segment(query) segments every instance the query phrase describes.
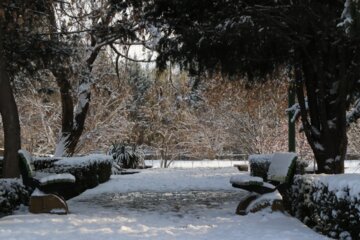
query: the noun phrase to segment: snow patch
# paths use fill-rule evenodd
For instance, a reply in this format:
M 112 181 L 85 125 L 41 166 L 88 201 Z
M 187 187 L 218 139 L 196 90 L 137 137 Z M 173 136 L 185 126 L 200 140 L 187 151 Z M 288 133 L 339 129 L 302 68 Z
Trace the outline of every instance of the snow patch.
M 271 203 L 275 200 L 282 200 L 282 196 L 281 195 L 278 191 L 274 191 L 274 192 L 269 193 L 261 195 L 261 196 L 254 201 L 247 207 L 246 211 L 249 212 L 251 211 L 249 210 L 256 208 L 256 206 L 260 205 L 266 202 Z
M 260 177 L 251 176 L 246 174 L 242 174 L 237 176 L 232 176 L 230 179 L 230 183 L 233 184 L 243 184 L 251 182 L 263 183 L 263 179 Z
M 335 192 L 336 194 L 339 198 L 343 198 L 344 196 L 344 191 L 345 189 L 349 189 L 350 197 L 353 198 L 360 198 L 360 174 L 341 174 L 331 175 L 321 174 L 319 175 L 307 175 L 306 178 L 308 178 L 317 185 L 323 184 L 324 185 L 328 187 L 329 191 Z
M 286 152 L 282 153 L 275 153 L 271 161 L 268 172 L 268 179 L 284 182 L 291 166 L 293 162 L 296 159 L 297 155 L 296 153 L 289 152 Z
M 344 4 L 344 9 L 341 16 L 342 20 L 342 22 L 338 23 L 337 27 L 345 27 L 346 34 L 347 32 L 348 34 L 350 30 L 349 27 L 353 22 L 353 19 L 351 13 L 351 5 L 353 0 L 346 0 Z
M 316 142 L 315 141 L 314 146 L 317 150 L 324 151 L 325 150 L 323 146 L 323 145 L 318 142 Z
M 79 166 L 88 165 L 89 163 L 110 162 L 108 161 L 112 162 L 113 160 L 112 156 L 101 154 L 91 154 L 89 155 L 77 157 L 67 157 L 59 158 L 61 159 L 53 164 L 58 165 L 77 166 Z
M 65 151 L 65 147 L 68 140 L 68 136 L 61 136 L 61 137 L 57 144 L 56 145 L 55 154 L 54 152 L 54 157 L 60 157 L 64 155 Z
M 49 195 L 43 192 L 37 188 L 36 188 L 31 195 L 32 196 L 44 196 Z
M 249 155 L 249 161 L 250 165 L 252 163 L 260 163 L 269 162 L 273 156 L 275 154 L 255 154 L 253 155 Z
M 40 179 L 39 180 L 41 185 L 46 184 L 50 182 L 75 182 L 76 180 L 74 176 L 71 174 L 65 173 L 63 174 L 54 174 L 44 177 Z

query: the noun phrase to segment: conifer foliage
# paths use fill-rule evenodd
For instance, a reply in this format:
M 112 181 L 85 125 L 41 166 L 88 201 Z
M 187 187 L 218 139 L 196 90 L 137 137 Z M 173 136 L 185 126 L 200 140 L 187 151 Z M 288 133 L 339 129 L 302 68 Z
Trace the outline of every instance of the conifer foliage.
M 228 75 L 243 75 L 249 80 L 262 79 L 276 70 L 291 66 L 301 115 L 302 125 L 318 164 L 318 171 L 322 173 L 341 173 L 344 169 L 343 165 L 347 146 L 346 128 L 347 124 L 346 112 L 357 97 L 359 86 L 358 80 L 360 76 L 360 58 L 358 1 L 323 0 L 295 1 L 284 0 L 274 1 L 252 0 L 192 1 L 188 0 L 154 0 L 148 11 L 148 18 L 166 34 L 160 40 L 157 49 L 159 51 L 158 64 L 163 67 L 168 61 L 177 62 L 182 66 L 191 70 L 201 72 L 210 71 L 220 71 Z

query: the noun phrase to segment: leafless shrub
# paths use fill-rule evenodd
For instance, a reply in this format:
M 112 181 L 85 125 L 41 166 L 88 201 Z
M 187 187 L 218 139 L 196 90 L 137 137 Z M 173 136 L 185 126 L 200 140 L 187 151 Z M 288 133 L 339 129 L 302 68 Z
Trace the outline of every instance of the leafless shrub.
M 353 157 L 359 157 L 360 155 L 360 137 L 359 139 L 360 133 L 360 122 L 359 122 L 352 124 L 348 132 L 348 153 L 349 153 L 356 156 Z
M 149 70 L 137 69 L 138 74 L 145 74 L 144 78 L 136 78 L 130 81 L 131 73 L 128 68 L 123 71 L 119 80 L 111 63 L 100 58 L 99 62 L 94 68 L 94 77 L 98 79 L 92 90 L 92 100 L 86 123 L 86 128 L 77 149 L 77 153 L 100 152 L 105 152 L 114 141 L 125 141 L 139 145 L 146 145 L 156 149 L 158 157 L 164 160 L 165 167 L 173 160 L 179 158 L 201 159 L 206 158 L 213 159 L 223 154 L 234 153 L 268 153 L 276 151 L 287 151 L 287 116 L 285 112 L 287 105 L 287 83 L 286 79 L 264 83 L 258 83 L 250 85 L 244 81 L 230 81 L 215 77 L 202 80 L 201 86 L 197 92 L 193 92 L 192 86 L 187 75 L 181 72 L 157 74 Z M 60 126 L 61 118 L 60 98 L 51 77 L 47 76 L 47 82 L 27 82 L 27 87 L 16 93 L 21 120 L 23 146 L 36 154 L 53 153 Z M 311 159 L 312 153 L 303 134 L 299 133 L 297 137 L 297 150 L 302 158 Z M 349 131 L 349 149 L 359 149 L 356 134 L 359 128 Z M 45 88 L 54 88 L 55 92 L 49 94 L 38 90 Z M 144 89 L 139 85 L 139 81 L 149 81 Z M 0 146 L 3 142 L 3 134 L 0 132 Z M 195 94 L 197 101 L 192 99 Z

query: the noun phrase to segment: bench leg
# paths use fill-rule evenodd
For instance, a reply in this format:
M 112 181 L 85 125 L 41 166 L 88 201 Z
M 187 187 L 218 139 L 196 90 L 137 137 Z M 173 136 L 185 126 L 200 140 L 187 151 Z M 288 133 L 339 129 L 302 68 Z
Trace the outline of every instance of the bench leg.
M 250 204 L 250 203 L 255 200 L 260 196 L 257 194 L 250 194 L 242 199 L 238 205 L 236 210 L 236 214 L 241 215 L 246 215 L 247 213 L 246 209 Z
M 59 196 L 52 194 L 45 194 L 47 195 L 39 196 L 32 196 L 30 197 L 29 210 L 31 213 L 44 213 L 67 214 L 68 212 L 68 207 L 66 201 L 59 197 Z

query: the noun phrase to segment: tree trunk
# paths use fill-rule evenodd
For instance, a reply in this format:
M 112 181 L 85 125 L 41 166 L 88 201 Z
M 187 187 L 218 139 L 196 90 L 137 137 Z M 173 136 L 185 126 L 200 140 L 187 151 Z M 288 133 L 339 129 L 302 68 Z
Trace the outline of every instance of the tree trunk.
M 313 151 L 315 159 L 317 163 L 318 169 L 317 173 L 336 174 L 344 173 L 344 161 L 346 153 L 347 147 L 346 123 L 344 120 L 343 123 L 337 124 L 329 131 L 324 130 L 325 126 L 320 126 L 320 128 L 310 124 L 308 117 L 309 108 L 308 111 L 305 106 L 305 99 L 302 87 L 297 86 L 297 95 L 299 103 L 301 107 L 301 117 L 303 125 L 303 129 L 305 133 L 307 139 Z M 329 116 L 327 122 L 335 120 Z M 338 128 L 337 125 L 342 125 L 343 127 Z M 338 117 L 335 121 L 341 121 Z M 309 106 L 310 109 L 310 103 Z
M 71 86 L 69 80 L 71 76 L 72 72 L 65 68 L 56 68 L 56 66 L 51 70 L 56 78 L 57 83 L 60 88 L 62 107 L 62 129 L 60 134 L 60 138 L 56 146 L 55 156 L 72 156 L 75 152 L 81 136 L 84 130 L 86 117 L 88 112 L 91 95 L 91 88 L 93 84 L 93 80 L 91 75 L 92 65 L 95 61 L 100 51 L 100 48 L 95 48 L 92 52 L 84 64 L 84 66 L 79 70 L 80 84 L 78 88 L 77 102 L 75 108 L 74 108 L 71 91 Z M 91 45 L 95 46 L 96 42 Z
M 4 132 L 5 148 L 3 170 L 3 178 L 12 178 L 19 177 L 20 174 L 18 160 L 18 151 L 21 147 L 20 128 L 19 118 L 18 113 L 17 107 L 10 83 L 10 79 L 6 69 L 6 63 L 3 45 L 4 37 L 2 26 L 0 26 L 0 111 L 3 123 Z
M 339 174 L 344 173 L 344 161 L 346 153 L 347 139 L 346 137 L 342 139 L 337 139 L 331 138 L 330 137 L 328 141 L 324 141 L 325 146 L 323 151 L 315 150 L 314 151 L 315 158 L 317 162 L 318 169 L 317 173 L 335 174 Z M 337 144 L 331 148 L 326 146 L 328 146 L 335 145 L 333 144 Z
M 77 103 L 74 110 L 72 101 L 71 99 L 71 104 L 69 99 L 71 96 L 71 86 L 69 80 L 71 72 L 69 71 L 64 72 L 60 70 L 60 74 L 56 69 L 52 69 L 57 80 L 57 82 L 61 90 L 62 106 L 63 119 L 62 122 L 62 129 L 59 140 L 56 147 L 55 156 L 72 156 L 75 152 L 81 136 L 84 130 L 86 117 L 88 112 L 91 95 L 91 87 L 93 86 L 92 71 L 93 65 L 102 47 L 96 47 L 96 41 L 93 37 L 92 40 L 91 47 L 94 48 L 82 67 L 79 70 L 80 84 L 78 88 Z
M 54 60 L 50 62 L 50 68 L 56 80 L 57 84 L 60 89 L 62 114 L 61 132 L 59 134 L 59 138 L 56 145 L 54 156 L 72 156 L 76 151 L 77 146 L 84 129 L 86 116 L 88 111 L 90 99 L 90 87 L 79 87 L 79 92 L 75 111 L 74 108 L 74 102 L 70 80 L 74 75 L 71 69 L 69 59 L 65 56 L 54 56 Z M 50 4 L 45 7 L 47 7 L 46 11 L 49 17 L 49 23 L 52 27 L 51 30 L 55 33 L 57 28 L 55 13 L 52 5 Z M 59 41 L 57 34 L 51 34 L 51 38 L 54 42 Z M 79 80 L 83 86 L 84 79 Z M 92 64 L 98 54 L 95 55 L 93 61 L 89 64 Z M 85 86 L 90 86 L 87 81 Z M 79 74 L 79 76 L 83 76 L 83 74 Z M 88 66 L 84 68 L 89 68 Z
M 335 174 L 344 173 L 344 164 L 347 148 L 346 119 L 347 101 L 347 97 L 352 79 L 347 74 L 346 66 L 347 66 L 345 51 L 340 48 L 331 47 L 326 45 L 322 49 L 321 54 L 310 56 L 311 49 L 301 57 L 302 63 L 295 68 L 296 87 L 296 91 L 301 111 L 301 117 L 304 132 L 313 151 L 318 168 L 318 173 Z M 320 41 L 319 45 L 324 44 Z
M 72 156 L 75 152 L 79 141 L 84 129 L 86 117 L 88 111 L 90 99 L 90 88 L 85 88 L 79 92 L 77 104 L 74 113 L 74 106 L 69 79 L 71 73 L 68 69 L 64 68 L 58 69 L 53 69 L 53 73 L 57 81 L 58 87 L 59 85 L 61 95 L 62 117 L 62 126 L 58 142 L 56 146 L 55 152 L 54 156 Z
M 60 135 L 55 151 L 55 156 L 72 156 L 75 152 L 81 136 L 84 130 L 86 118 L 89 108 L 91 93 L 91 88 L 93 85 L 93 80 L 91 74 L 94 63 L 101 49 L 105 45 L 98 45 L 97 38 L 91 34 L 91 46 L 92 50 L 85 62 L 81 65 L 77 75 L 75 76 L 75 74 L 65 67 L 62 69 L 58 67 L 59 62 L 63 66 L 70 65 L 67 60 L 61 59 L 58 61 L 52 63 L 51 70 L 56 78 L 57 83 L 60 88 L 62 107 L 62 127 Z M 114 8 L 108 8 L 104 18 L 102 15 L 100 23 L 98 23 L 100 19 L 94 20 L 92 28 L 94 29 L 99 28 L 108 27 L 116 12 Z M 74 103 L 71 91 L 71 85 L 69 79 L 74 76 L 80 78 L 79 80 L 80 84 L 78 88 L 77 101 L 74 109 Z M 50 23 L 53 27 L 54 32 L 57 28 L 53 9 L 50 5 L 47 11 L 50 16 Z M 54 34 L 52 37 L 53 41 L 59 35 Z
M 68 115 L 63 115 L 62 128 L 60 135 L 60 138 L 56 146 L 55 152 L 54 156 L 72 156 L 76 152 L 76 148 L 79 142 L 81 136 L 83 132 L 85 125 L 86 116 L 88 111 L 90 98 L 90 93 L 84 93 L 85 99 L 87 99 L 85 104 L 81 105 L 80 109 L 76 112 L 74 118 L 69 118 Z M 63 101 L 64 97 L 62 94 L 62 105 L 63 113 L 69 111 L 71 104 L 68 103 L 71 101 Z M 69 120 L 75 121 L 69 127 L 69 123 L 68 125 Z M 73 108 L 70 110 L 73 111 Z

